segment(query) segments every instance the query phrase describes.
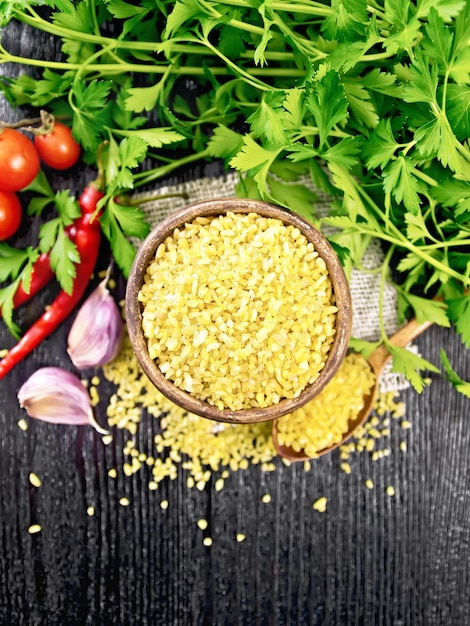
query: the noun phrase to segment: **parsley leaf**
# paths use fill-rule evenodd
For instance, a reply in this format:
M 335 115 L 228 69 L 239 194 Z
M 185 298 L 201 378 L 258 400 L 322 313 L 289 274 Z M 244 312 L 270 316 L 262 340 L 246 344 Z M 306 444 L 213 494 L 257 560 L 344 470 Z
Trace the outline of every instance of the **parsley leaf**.
M 111 102 L 108 102 L 108 98 L 112 85 L 111 81 L 93 80 L 87 84 L 81 81 L 74 83 L 71 88 L 74 106 L 73 104 L 74 113 L 72 129 L 74 135 L 80 142 L 84 149 L 95 152 L 102 141 L 103 130 L 107 126 L 110 120 Z
M 343 41 L 353 41 L 364 36 L 365 32 L 364 25 L 366 21 L 366 0 L 332 0 L 331 6 L 332 10 L 330 14 L 324 21 L 321 28 L 322 31 L 328 39 Z
M 455 371 L 452 367 L 449 359 L 444 349 L 440 349 L 440 355 L 441 361 L 445 371 L 446 377 L 458 391 L 470 399 L 470 381 L 464 381 Z
M 133 188 L 134 184 L 132 169 L 137 167 L 146 155 L 147 145 L 143 140 L 136 136 L 131 136 L 123 139 L 119 144 L 112 137 L 108 142 L 103 159 L 106 163 L 106 171 L 108 192 L 110 193 L 114 190 L 128 189 Z
M 371 134 L 368 141 L 364 142 L 363 153 L 367 166 L 371 169 L 377 167 L 384 168 L 390 161 L 399 147 L 399 145 L 396 141 L 392 130 L 390 118 L 384 120 L 380 120 L 377 126 Z
M 416 319 L 420 323 L 431 322 L 444 327 L 450 327 L 450 322 L 446 312 L 447 306 L 444 302 L 434 299 L 427 298 L 408 293 L 402 293 L 402 295 L 413 309 Z
M 285 144 L 287 137 L 284 125 L 284 118 L 285 112 L 283 106 L 284 94 L 281 92 L 269 92 L 263 95 L 260 105 L 247 120 L 250 125 L 254 135 L 257 137 L 265 137 L 271 143 L 275 145 L 281 145 Z
M 409 209 L 412 213 L 417 214 L 419 210 L 420 204 L 419 194 L 420 190 L 420 185 L 414 173 L 415 164 L 410 157 L 399 156 L 384 169 L 384 189 L 387 193 L 391 193 L 399 204 L 403 202 L 407 209 Z
M 312 81 L 308 84 L 306 89 L 307 99 L 306 101 L 307 107 L 314 115 L 319 130 L 320 148 L 326 142 L 330 131 L 337 124 L 345 120 L 348 114 L 348 103 L 346 99 L 343 86 L 341 85 L 338 73 L 333 70 L 329 70 L 318 82 Z
M 466 346 L 470 348 L 470 292 L 465 295 L 457 296 L 451 296 L 446 298 L 446 302 L 448 306 L 448 315 L 450 319 L 455 325 L 457 332 L 461 335 L 462 339 Z
M 271 150 L 263 147 L 251 138 L 250 135 L 244 135 L 244 144 L 240 151 L 230 161 L 230 165 L 238 171 L 245 172 L 252 176 L 259 186 L 260 193 L 265 196 L 269 196 L 269 192 L 267 184 L 267 179 L 270 168 L 282 149 L 279 148 Z
M 209 140 L 207 147 L 210 155 L 217 158 L 230 159 L 238 153 L 243 144 L 243 136 L 227 127 L 222 125 L 219 125 L 214 129 L 213 134 Z
M 392 344 L 387 344 L 387 347 L 392 355 L 393 359 L 392 367 L 392 371 L 403 374 L 419 394 L 425 388 L 425 381 L 419 371 L 426 370 L 433 372 L 439 373 L 439 369 L 429 361 L 405 348 L 398 347 Z
M 104 234 L 109 239 L 114 257 L 125 276 L 128 276 L 135 256 L 136 250 L 133 244 L 129 241 L 128 237 L 144 238 L 150 231 L 150 227 L 142 210 L 137 207 L 120 205 L 115 202 L 114 198 L 110 198 L 100 219 L 100 223 Z

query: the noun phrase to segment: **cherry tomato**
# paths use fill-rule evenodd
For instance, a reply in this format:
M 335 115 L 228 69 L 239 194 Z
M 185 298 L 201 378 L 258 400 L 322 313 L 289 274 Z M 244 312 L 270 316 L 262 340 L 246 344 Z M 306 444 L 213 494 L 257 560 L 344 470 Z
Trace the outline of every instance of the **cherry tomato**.
M 32 182 L 38 173 L 40 166 L 40 162 L 38 154 L 34 146 L 33 142 L 20 132 L 9 128 L 4 128 L 0 130 L 0 190 L 7 191 L 17 191 L 24 188 Z
M 2 191 L 0 189 L 0 241 L 4 241 L 12 236 L 17 232 L 22 220 L 22 207 L 19 198 L 14 192 Z
M 34 139 L 34 144 L 40 157 L 45 164 L 57 170 L 64 170 L 69 168 L 75 164 L 79 158 L 81 150 L 80 146 L 73 137 L 69 127 L 59 122 L 55 121 L 53 126 L 50 131 L 40 135 L 36 135 Z

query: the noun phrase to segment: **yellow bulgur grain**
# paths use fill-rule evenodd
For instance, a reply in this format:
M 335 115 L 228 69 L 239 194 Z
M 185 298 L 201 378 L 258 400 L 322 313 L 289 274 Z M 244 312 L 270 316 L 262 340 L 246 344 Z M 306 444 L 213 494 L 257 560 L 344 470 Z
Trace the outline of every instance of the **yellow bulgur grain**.
M 157 490 L 158 488 L 158 484 L 156 481 L 150 480 L 148 484 L 148 489 L 152 491 Z
M 29 482 L 35 487 L 40 487 L 42 483 L 41 479 L 33 472 L 30 472 L 29 477 Z
M 91 405 L 93 406 L 97 406 L 100 402 L 100 398 L 98 390 L 96 386 L 91 386 L 89 389 Z
M 348 429 L 349 421 L 355 418 L 364 405 L 364 398 L 370 391 L 375 381 L 375 377 L 365 359 L 360 355 L 353 353 L 347 355 L 334 377 L 318 396 L 299 409 L 277 420 L 278 443 L 291 447 L 297 451 L 303 450 L 308 457 L 315 458 L 318 452 L 340 441 Z
M 403 420 L 400 424 L 402 429 L 410 429 L 412 425 L 410 421 L 406 420 Z
M 106 435 L 103 435 L 102 437 L 102 441 L 104 445 L 108 445 L 112 443 L 113 439 L 113 436 L 110 434 Z
M 26 431 L 28 428 L 28 422 L 23 418 L 19 420 L 17 424 L 19 428 L 23 431 Z
M 31 534 L 36 534 L 40 532 L 41 532 L 42 528 L 40 524 L 31 524 L 33 525 L 29 526 L 28 531 Z
M 225 215 L 195 220 L 181 229 L 177 229 L 158 248 L 155 259 L 148 268 L 138 297 L 143 307 L 142 322 L 150 354 L 166 377 L 178 387 L 220 408 L 240 409 L 272 406 L 284 398 L 293 398 L 318 377 L 325 364 L 334 338 L 337 311 L 332 286 L 325 263 L 303 235 L 280 220 L 249 214 L 229 213 Z
M 391 497 L 395 495 L 396 492 L 394 487 L 392 486 L 388 486 L 386 489 L 386 493 Z
M 203 540 L 203 545 L 207 547 L 208 547 L 212 546 L 213 542 L 212 538 L 210 537 L 204 537 Z
M 124 507 L 126 507 L 130 505 L 130 500 L 126 497 L 121 497 L 119 500 L 119 504 Z
M 271 495 L 267 493 L 268 494 L 264 494 L 261 499 L 261 502 L 266 504 L 271 502 Z
M 95 508 L 92 506 L 88 506 L 87 509 L 87 515 L 91 517 L 95 515 Z
M 323 496 L 319 498 L 313 503 L 312 508 L 317 511 L 321 512 L 325 512 L 327 507 L 327 498 Z
M 401 451 L 405 452 L 407 449 L 407 443 L 405 441 L 401 441 L 399 445 Z
M 206 519 L 201 518 L 201 519 L 198 520 L 197 523 L 198 528 L 202 530 L 206 530 L 208 526 L 208 523 Z
M 351 468 L 349 464 L 349 463 L 344 462 L 340 464 L 340 468 L 342 469 L 344 473 L 349 474 L 347 475 L 351 474 Z
M 168 509 L 169 504 L 168 500 L 162 500 L 160 503 L 160 507 L 165 510 Z
M 246 535 L 242 533 L 237 533 L 236 538 L 237 542 L 242 542 L 246 539 Z
M 117 472 L 116 468 L 110 468 L 112 469 L 108 470 L 108 476 L 112 478 L 116 478 L 117 476 Z
M 368 479 L 365 481 L 365 485 L 369 490 L 374 488 L 374 484 L 372 480 L 373 479 Z
M 214 489 L 218 492 L 222 490 L 224 486 L 224 479 L 220 478 L 218 479 L 217 479 L 214 485 Z

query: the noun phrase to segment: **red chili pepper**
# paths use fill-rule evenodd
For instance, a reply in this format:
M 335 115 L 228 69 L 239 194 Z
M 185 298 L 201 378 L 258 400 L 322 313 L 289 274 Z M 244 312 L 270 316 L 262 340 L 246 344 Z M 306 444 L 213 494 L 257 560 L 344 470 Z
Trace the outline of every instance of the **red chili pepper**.
M 96 203 L 94 209 L 91 202 L 83 208 L 83 215 L 76 220 L 69 230 L 69 236 L 75 243 L 80 259 L 76 266 L 76 272 L 71 295 L 62 290 L 53 302 L 41 316 L 28 330 L 16 345 L 11 349 L 0 363 L 0 380 L 24 358 L 29 354 L 47 337 L 55 331 L 58 327 L 72 312 L 82 297 L 93 273 L 98 255 L 101 238 L 101 231 L 99 221 L 93 214 L 96 209 Z M 84 189 L 85 193 L 90 187 Z
M 99 200 L 104 197 L 105 194 L 92 184 L 85 187 L 79 199 L 79 205 L 83 212 L 84 213 L 93 213 L 96 211 Z
M 43 253 L 38 257 L 33 266 L 30 283 L 29 291 L 26 291 L 22 282 L 20 284 L 14 296 L 13 303 L 13 307 L 16 308 L 28 302 L 36 295 L 53 279 L 55 275 L 51 267 L 49 253 Z M 79 199 L 79 205 L 83 212 L 87 214 L 93 214 L 96 210 L 98 202 L 105 194 L 92 184 L 85 187 Z M 67 228 L 67 233 L 73 241 L 73 238 L 70 232 L 71 228 Z M 0 319 L 3 313 L 0 307 Z

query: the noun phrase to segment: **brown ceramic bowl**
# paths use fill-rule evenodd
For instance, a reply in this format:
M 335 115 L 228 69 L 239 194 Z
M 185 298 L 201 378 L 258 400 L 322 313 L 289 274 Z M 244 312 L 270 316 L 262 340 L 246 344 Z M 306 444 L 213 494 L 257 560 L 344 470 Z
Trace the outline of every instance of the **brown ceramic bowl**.
M 323 235 L 308 222 L 296 214 L 271 204 L 259 200 L 231 198 L 196 202 L 176 211 L 157 225 L 145 239 L 137 252 L 128 280 L 126 296 L 126 313 L 128 330 L 132 346 L 142 368 L 154 385 L 170 400 L 192 413 L 218 421 L 242 424 L 271 420 L 291 412 L 307 403 L 322 390 L 336 372 L 346 353 L 351 332 L 352 316 L 352 306 L 349 286 L 339 259 Z M 142 316 L 141 305 L 138 300 L 138 294 L 143 282 L 147 266 L 153 261 L 158 246 L 177 228 L 182 228 L 199 216 L 221 215 L 228 212 L 241 213 L 256 213 L 263 216 L 279 219 L 286 224 L 296 226 L 314 246 L 318 253 L 325 261 L 334 290 L 338 312 L 336 316 L 336 334 L 325 365 L 316 381 L 306 386 L 298 397 L 290 399 L 283 399 L 277 404 L 264 408 L 251 408 L 238 410 L 220 409 L 191 395 L 174 385 L 160 370 L 156 362 L 149 357 L 147 343 L 142 327 Z

